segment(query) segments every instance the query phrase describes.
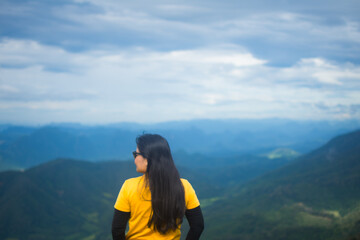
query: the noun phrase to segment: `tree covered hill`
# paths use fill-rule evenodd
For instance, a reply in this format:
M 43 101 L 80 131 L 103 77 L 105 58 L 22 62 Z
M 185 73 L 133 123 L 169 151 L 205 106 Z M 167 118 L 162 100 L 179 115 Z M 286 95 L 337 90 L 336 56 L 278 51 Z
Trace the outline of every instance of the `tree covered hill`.
M 81 161 L 59 159 L 22 172 L 4 172 L 0 174 L 0 239 L 80 239 L 90 236 L 98 236 L 109 230 L 109 223 L 112 211 L 111 206 L 124 179 L 135 175 L 132 164 L 128 162 L 111 162 L 98 164 Z
M 67 240 L 110 239 L 110 231 L 114 204 L 118 193 L 125 179 L 138 176 L 133 161 L 127 161 L 91 162 L 66 159 L 57 159 L 22 172 L 18 171 L 8 171 L 0 173 L 0 239 L 37 240 L 45 240 L 49 239 Z M 206 174 L 180 167 L 179 170 L 182 176 L 190 180 L 197 191 L 198 197 L 202 199 L 213 198 L 220 190 L 216 185 L 210 184 Z
M 207 239 L 323 239 L 350 239 L 351 235 L 355 236 L 360 234 L 360 131 L 356 131 L 335 138 L 322 147 L 277 170 L 271 172 L 247 184 L 233 188 L 225 200 L 217 202 L 209 207 L 206 215 L 208 230 L 205 234 Z

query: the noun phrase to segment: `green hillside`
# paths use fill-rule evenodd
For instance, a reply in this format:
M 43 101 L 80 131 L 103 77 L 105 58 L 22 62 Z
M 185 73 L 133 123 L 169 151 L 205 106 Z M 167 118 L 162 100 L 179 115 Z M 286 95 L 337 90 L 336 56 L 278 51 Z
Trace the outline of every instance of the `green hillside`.
M 138 176 L 133 161 L 116 161 L 95 163 L 83 161 L 64 159 L 58 159 L 22 172 L 16 171 L 0 172 L 0 239 L 10 240 L 46 240 L 50 239 L 59 240 L 77 240 L 110 239 L 112 214 L 115 201 L 122 184 L 126 178 Z M 195 173 L 188 169 L 179 167 L 179 169 L 183 177 L 190 179 L 192 184 L 195 188 L 200 199 L 212 199 L 215 193 L 219 193 L 219 188 L 214 185 L 208 185 L 209 179 L 203 173 Z
M 360 130 L 335 138 L 321 148 L 309 154 L 304 156 L 282 168 L 267 174 L 246 185 L 233 188 L 225 200 L 217 202 L 206 208 L 207 230 L 203 239 L 278 239 L 327 239 L 352 239 L 351 236 L 359 236 L 360 230 Z
M 23 172 L 5 172 L 0 174 L 0 223 L 0 239 L 87 239 L 95 239 L 90 236 L 97 236 L 108 235 L 111 218 L 113 203 L 124 179 L 135 175 L 132 162 L 111 162 L 98 164 L 80 161 L 64 160 L 59 159 Z

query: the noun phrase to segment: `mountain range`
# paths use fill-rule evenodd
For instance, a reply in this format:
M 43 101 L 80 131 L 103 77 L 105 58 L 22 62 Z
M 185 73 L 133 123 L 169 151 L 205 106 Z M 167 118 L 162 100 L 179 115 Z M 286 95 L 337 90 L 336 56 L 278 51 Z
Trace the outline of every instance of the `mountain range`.
M 205 219 L 205 230 L 201 239 L 213 240 L 218 239 L 277 239 L 356 240 L 360 239 L 360 131 L 354 131 L 334 138 L 320 148 L 291 160 L 279 158 L 263 158 L 250 155 L 240 155 L 231 161 L 231 157 L 215 157 L 206 164 L 206 158 L 201 155 L 183 154 L 183 158 L 190 158 L 197 162 L 196 167 L 181 166 L 181 160 L 177 161 L 178 167 L 182 177 L 186 178 L 193 184 L 201 203 Z M 110 239 L 110 228 L 114 202 L 123 181 L 128 178 L 137 176 L 133 161 L 108 161 L 92 162 L 59 158 L 21 171 L 6 171 L 0 173 L 0 239 L 11 240 L 44 239 L 79 240 Z M 277 165 L 262 167 L 261 163 L 274 160 L 279 161 Z M 186 232 L 186 223 L 183 230 Z
M 345 121 L 302 121 L 275 119 L 265 119 L 263 120 L 200 120 L 169 122 L 158 124 L 144 124 L 126 123 L 98 126 L 86 126 L 78 124 L 53 124 L 45 126 L 24 126 L 0 125 L 0 170 L 28 168 L 60 157 L 64 158 L 83 159 L 94 161 L 120 159 L 126 160 L 131 158 L 131 153 L 135 148 L 135 138 L 144 132 L 157 133 L 167 137 L 174 155 L 185 152 L 189 154 L 200 154 L 209 157 L 223 158 L 249 154 L 258 156 L 266 154 L 280 148 L 294 151 L 302 154 L 319 147 L 331 138 L 335 136 L 360 127 L 360 121 L 351 120 Z

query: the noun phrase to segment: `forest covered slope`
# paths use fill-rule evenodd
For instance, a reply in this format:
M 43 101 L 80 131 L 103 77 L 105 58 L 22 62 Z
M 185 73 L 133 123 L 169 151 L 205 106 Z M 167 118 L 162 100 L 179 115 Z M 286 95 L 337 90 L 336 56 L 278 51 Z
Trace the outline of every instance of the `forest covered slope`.
M 206 214 L 208 230 L 205 239 L 246 239 L 347 239 L 360 233 L 360 130 L 334 138 L 322 147 L 277 170 L 271 172 L 247 184 L 236 187 L 227 196 L 225 200 L 217 202 L 208 208 Z

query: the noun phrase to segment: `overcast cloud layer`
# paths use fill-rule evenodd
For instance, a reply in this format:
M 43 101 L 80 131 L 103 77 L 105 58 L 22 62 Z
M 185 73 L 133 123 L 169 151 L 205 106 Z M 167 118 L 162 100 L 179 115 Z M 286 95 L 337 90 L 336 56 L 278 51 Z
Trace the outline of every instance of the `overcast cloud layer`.
M 270 1 L 205 1 L 104 1 L 96 0 L 52 1 L 13 1 L 1 0 L 0 8 L 0 123 L 37 123 L 62 122 L 107 123 L 127 121 L 148 122 L 202 118 L 269 118 L 312 119 L 360 119 L 360 29 L 360 1 Z

